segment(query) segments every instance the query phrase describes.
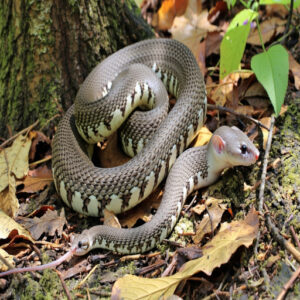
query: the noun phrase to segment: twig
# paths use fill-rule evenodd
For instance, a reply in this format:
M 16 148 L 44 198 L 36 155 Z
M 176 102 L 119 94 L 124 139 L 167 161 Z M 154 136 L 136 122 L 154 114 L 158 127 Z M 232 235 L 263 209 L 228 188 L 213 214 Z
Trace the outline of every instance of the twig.
M 274 116 L 272 116 L 271 121 L 266 148 L 263 164 L 261 179 L 260 181 L 261 181 L 259 193 L 259 201 L 258 210 L 261 215 L 263 214 L 264 194 L 266 177 L 268 161 L 269 153 L 271 145 L 273 130 L 275 120 Z M 260 239 L 261 231 L 259 230 L 257 234 L 255 248 L 254 246 L 254 251 L 255 255 L 257 255 L 257 251 Z
M 189 210 L 194 203 L 197 197 L 197 194 L 195 194 L 192 200 L 189 204 L 185 210 L 184 208 L 184 212 L 190 211 Z
M 14 269 L 14 266 L 4 257 L 0 254 L 0 259 L 4 265 L 5 264 L 9 269 Z M 20 281 L 22 280 L 22 276 L 19 274 L 17 274 L 17 276 Z
M 79 283 L 78 283 L 74 289 L 76 289 L 81 288 L 84 283 L 88 280 L 95 271 L 99 265 L 100 264 L 96 265 L 95 265 L 86 277 Z
M 271 232 L 275 239 L 287 250 L 293 255 L 296 260 L 300 263 L 300 252 L 288 241 L 280 234 L 279 230 L 273 223 L 269 215 L 266 215 L 266 219 L 268 228 Z
M 3 148 L 12 141 L 20 135 L 26 132 L 27 132 L 31 131 L 34 127 L 38 125 L 39 121 L 38 119 L 37 121 L 33 123 L 33 124 L 26 128 L 22 130 L 13 136 L 8 139 L 0 145 L 0 148 Z
M 300 250 L 300 242 L 297 235 L 296 234 L 294 229 L 293 226 L 290 226 L 290 229 L 294 239 L 296 243 L 299 250 Z
M 282 45 L 284 45 L 286 41 L 286 39 L 291 23 L 292 16 L 294 3 L 294 0 L 291 0 L 290 5 L 289 13 L 288 18 L 285 29 L 283 36 L 284 36 L 281 42 Z
M 275 119 L 273 115 L 271 119 L 270 130 L 268 136 L 268 138 L 265 153 L 263 164 L 263 166 L 261 178 L 261 183 L 259 193 L 259 206 L 258 208 L 260 213 L 262 213 L 263 209 L 264 200 L 264 196 L 265 182 L 267 170 L 268 161 L 269 153 L 271 146 L 272 136 Z
M 291 287 L 293 283 L 297 278 L 298 277 L 300 277 L 300 266 L 293 274 L 289 280 L 284 286 L 281 292 L 277 298 L 277 300 L 281 300 L 284 299 L 285 295 L 287 292 L 290 287 L 291 289 Z
M 68 300 L 72 300 L 72 298 L 68 288 L 66 285 L 64 280 L 61 274 L 58 270 L 55 269 L 55 270 L 59 277 L 64 290 L 68 299 Z
M 269 131 L 270 129 L 262 123 L 259 121 L 251 117 L 244 114 L 238 113 L 231 109 L 224 107 L 221 106 L 208 104 L 207 107 L 210 110 L 215 110 L 215 109 L 229 113 L 230 113 L 236 116 L 247 119 L 259 126 Z

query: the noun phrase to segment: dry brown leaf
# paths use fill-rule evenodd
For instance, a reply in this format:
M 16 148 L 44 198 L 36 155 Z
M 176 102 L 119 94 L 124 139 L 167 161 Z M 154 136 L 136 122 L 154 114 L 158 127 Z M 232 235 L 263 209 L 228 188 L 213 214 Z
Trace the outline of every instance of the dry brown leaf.
M 0 192 L 0 210 L 1 210 L 7 214 L 8 216 L 12 217 L 16 216 L 17 213 L 19 209 L 19 202 L 16 196 L 16 182 L 14 176 L 10 176 L 9 178 L 9 182 L 8 187 L 4 190 Z
M 197 1 L 191 0 L 188 6 L 184 15 L 180 17 L 176 17 L 170 30 L 172 34 L 173 38 L 185 44 L 193 53 L 198 63 L 199 61 L 200 42 L 202 38 L 206 36 L 207 32 L 218 31 L 218 27 L 210 23 L 207 19 L 208 14 L 207 10 L 203 11 L 199 14 L 197 12 Z
M 215 54 L 219 54 L 220 50 L 220 45 L 223 38 L 222 33 L 218 31 L 214 31 L 212 32 L 208 32 L 206 40 L 206 57 L 212 54 L 213 53 Z
M 13 175 L 18 179 L 22 179 L 27 173 L 29 168 L 28 161 L 28 155 L 31 144 L 32 134 L 28 137 L 21 135 L 19 135 L 14 141 L 11 146 L 0 151 L 0 191 L 2 191 L 8 186 L 9 182 L 9 177 Z
M 96 149 L 98 156 L 99 160 L 102 167 L 106 168 L 110 168 L 121 165 L 125 163 L 130 160 L 130 157 L 126 156 L 122 150 L 119 146 L 117 132 L 110 137 L 105 148 L 101 152 L 100 149 Z
M 285 5 L 279 4 L 274 4 L 270 5 L 267 5 L 265 6 L 266 10 L 266 14 L 267 16 L 271 16 L 278 15 L 283 19 L 287 17 L 289 11 L 288 10 Z
M 32 162 L 33 161 L 35 157 L 37 149 L 37 145 L 42 142 L 42 143 L 46 143 L 46 144 L 50 145 L 50 139 L 41 132 L 37 131 L 32 131 L 33 135 L 34 133 L 34 139 L 33 137 L 32 144 L 30 149 L 29 158 Z
M 220 222 L 223 214 L 226 210 L 227 209 L 227 205 L 222 203 L 222 200 L 210 197 L 206 201 L 206 206 L 208 213 L 206 213 L 203 217 L 202 221 L 196 227 L 196 234 L 193 238 L 193 240 L 195 244 L 199 244 L 202 240 L 205 235 L 211 233 L 216 229 Z
M 236 86 L 240 76 L 239 72 L 233 72 L 220 81 L 220 83 L 217 87 L 212 89 L 208 89 L 208 97 L 212 100 L 213 100 L 216 105 L 225 106 L 226 102 L 228 101 L 232 102 L 232 95 L 234 87 L 235 86 Z
M 203 256 L 195 260 L 192 260 L 183 265 L 179 272 L 171 276 L 153 279 L 139 277 L 131 275 L 127 275 L 122 278 L 117 280 L 113 287 L 112 294 L 112 299 L 166 299 L 173 294 L 176 288 L 180 282 L 201 271 L 209 276 L 214 269 L 228 262 L 233 253 L 241 246 L 249 247 L 253 242 L 257 235 L 259 222 L 258 213 L 253 208 L 243 220 L 237 221 L 221 226 L 220 232 L 209 242 L 202 248 Z
M 212 134 L 208 128 L 206 127 L 202 127 L 194 142 L 193 143 L 193 147 L 196 147 L 206 145 L 209 141 L 212 135 Z
M 166 30 L 170 29 L 173 23 L 175 16 L 181 16 L 186 10 L 189 1 L 187 0 L 164 0 L 158 12 L 158 22 L 157 26 L 159 30 Z
M 270 41 L 276 34 L 283 33 L 285 29 L 285 26 L 286 20 L 283 20 L 277 17 L 273 17 L 262 22 L 260 25 L 261 34 L 262 34 L 263 43 L 266 43 Z M 261 43 L 259 35 L 257 28 L 250 32 L 250 34 L 248 38 L 247 43 L 260 46 L 262 44 Z
M 295 85 L 296 89 L 299 90 L 300 90 L 300 65 L 294 58 L 290 52 L 288 52 L 289 54 L 289 68 L 292 72 L 294 77 Z
M 126 227 L 131 228 L 135 225 L 138 220 L 140 219 L 146 222 L 150 221 L 150 220 L 152 216 L 151 212 L 152 208 L 157 209 L 158 209 L 159 205 L 160 205 L 163 194 L 163 193 L 160 187 L 155 190 L 155 191 L 151 193 L 152 194 L 140 203 L 140 204 L 128 211 L 123 214 L 119 215 L 119 220 L 122 226 L 122 227 Z
M 10 239 L 9 244 L 13 242 L 16 238 L 22 238 L 30 241 L 34 243 L 34 241 L 31 236 L 29 232 L 19 224 L 16 222 L 1 210 L 0 211 L 0 225 L 1 223 L 0 230 L 0 239 L 4 240 L 8 239 L 9 241 Z M 3 248 L 8 246 L 9 245 L 5 245 L 1 247 Z
M 4 258 L 4 259 L 10 263 L 10 265 L 14 267 L 15 265 L 14 256 L 13 256 L 9 254 L 3 249 L 0 248 L 0 256 Z M 5 264 L 0 260 L 0 272 L 4 272 L 8 270 L 8 266 Z
M 121 228 L 121 226 L 118 219 L 114 213 L 106 209 L 105 208 L 103 212 L 104 216 L 104 225 L 116 228 Z
M 28 174 L 23 181 L 17 183 L 19 184 L 23 184 L 25 188 L 23 188 L 17 192 L 33 193 L 37 192 L 41 190 L 42 190 L 53 181 L 52 171 L 45 165 L 33 170 L 29 170 Z
M 20 217 L 18 218 L 18 222 L 24 226 L 31 234 L 31 235 L 36 241 L 40 238 L 42 234 L 45 234 L 49 236 L 54 236 L 57 231 L 57 233 L 58 237 L 62 235 L 63 227 L 66 223 L 65 214 L 64 216 L 64 211 L 62 211 L 59 217 L 57 211 L 47 210 L 45 214 L 41 217 L 40 218 L 36 217 L 32 218 L 34 219 Z
M 16 179 L 22 179 L 27 173 L 29 168 L 28 159 L 28 155 L 31 144 L 31 141 L 34 135 L 30 133 L 28 137 L 26 136 L 20 135 L 16 138 L 11 146 L 0 151 L 0 209 L 1 209 L 10 216 L 15 216 L 19 208 L 19 204 L 17 199 L 15 195 L 16 189 L 15 185 L 16 183 Z

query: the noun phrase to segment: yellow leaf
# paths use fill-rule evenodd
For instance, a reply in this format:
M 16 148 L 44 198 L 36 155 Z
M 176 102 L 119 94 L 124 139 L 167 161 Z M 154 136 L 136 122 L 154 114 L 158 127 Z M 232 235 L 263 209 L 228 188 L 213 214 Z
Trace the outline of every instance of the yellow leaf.
M 0 255 L 7 261 L 11 264 L 11 266 L 15 267 L 15 263 L 13 258 L 15 258 L 11 255 L 10 255 L 4 250 L 0 248 Z M 0 272 L 4 272 L 8 270 L 8 266 L 5 264 L 0 260 Z
M 0 210 L 1 210 L 7 214 L 8 216 L 13 217 L 17 214 L 19 208 L 19 204 L 18 200 L 16 196 L 16 184 L 14 176 L 9 176 L 9 180 L 8 187 L 4 190 L 0 192 Z
M 212 135 L 212 134 L 207 127 L 202 127 L 193 144 L 194 147 L 202 146 L 208 143 Z
M 11 146 L 5 149 L 0 152 L 0 191 L 2 191 L 8 186 L 9 182 L 9 178 L 13 173 L 17 179 L 23 178 L 27 173 L 29 168 L 28 161 L 28 154 L 30 149 L 31 143 L 31 138 L 25 136 L 19 135 L 15 140 Z
M 1 210 L 0 211 L 0 225 L 1 223 L 0 230 L 0 239 L 6 240 L 7 239 L 15 239 L 16 237 L 20 238 L 21 237 L 30 241 L 34 243 L 34 241 L 31 236 L 29 232 L 19 224 L 7 215 Z
M 207 18 L 208 14 L 207 10 L 203 11 L 198 15 L 197 10 L 198 1 L 190 0 L 188 6 L 184 15 L 175 18 L 172 26 L 170 30 L 173 38 L 185 44 L 193 53 L 198 63 L 199 61 L 200 41 L 206 36 L 208 32 L 218 31 L 218 27 L 210 23 Z
M 237 221 L 221 226 L 220 232 L 209 242 L 202 248 L 203 256 L 195 260 L 190 261 L 183 265 L 180 271 L 172 276 L 154 279 L 144 278 L 128 275 L 118 280 L 114 285 L 112 292 L 112 299 L 165 299 L 172 295 L 180 282 L 201 271 L 211 276 L 212 271 L 228 261 L 233 253 L 241 246 L 249 247 L 252 243 L 257 234 L 259 222 L 258 214 L 253 208 L 248 214 L 244 220 Z
M 223 214 L 226 209 L 226 204 L 222 204 L 222 200 L 210 197 L 206 201 L 206 206 L 208 213 L 204 215 L 202 221 L 197 225 L 196 230 L 196 234 L 193 238 L 193 240 L 195 244 L 199 244 L 204 236 L 209 233 L 211 233 L 216 229 L 220 222 Z

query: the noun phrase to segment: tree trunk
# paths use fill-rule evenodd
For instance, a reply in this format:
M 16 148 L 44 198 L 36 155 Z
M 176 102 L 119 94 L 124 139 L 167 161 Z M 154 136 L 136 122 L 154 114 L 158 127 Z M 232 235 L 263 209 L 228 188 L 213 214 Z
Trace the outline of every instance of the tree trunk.
M 60 111 L 60 106 L 65 110 L 72 104 L 79 86 L 94 66 L 107 56 L 130 43 L 153 36 L 153 32 L 141 18 L 133 0 L 120 0 L 64 1 L 58 0 L 50 1 L 6 0 L 0 2 L 0 137 L 5 138 L 10 131 L 15 132 L 27 126 L 37 120 L 43 125 Z

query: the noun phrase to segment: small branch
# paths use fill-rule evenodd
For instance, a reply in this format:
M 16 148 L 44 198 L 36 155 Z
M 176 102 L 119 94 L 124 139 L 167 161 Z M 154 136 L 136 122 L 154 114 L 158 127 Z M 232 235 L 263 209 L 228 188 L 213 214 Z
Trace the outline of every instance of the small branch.
M 295 259 L 300 263 L 300 252 L 288 241 L 280 234 L 279 230 L 273 223 L 269 215 L 266 215 L 267 226 L 268 228 L 271 232 L 273 236 L 276 240 L 279 243 L 288 251 L 292 254 Z M 267 208 L 266 209 L 267 211 Z
M 300 250 L 300 242 L 297 235 L 296 234 L 294 229 L 293 226 L 290 226 L 290 230 L 295 241 L 299 250 Z
M 259 198 L 258 196 L 259 201 L 258 210 L 261 216 L 263 214 L 264 194 L 266 177 L 268 161 L 269 153 L 271 145 L 273 130 L 275 120 L 274 116 L 272 116 L 271 121 L 266 148 L 263 164 L 261 179 L 260 181 L 261 181 L 259 193 Z M 257 251 L 259 244 L 261 234 L 261 230 L 259 230 L 257 234 L 255 248 L 254 246 L 254 251 L 255 255 L 257 255 Z
M 231 109 L 224 107 L 221 106 L 208 104 L 207 107 L 209 110 L 213 110 L 218 109 L 216 110 L 222 111 L 233 114 L 234 115 L 249 120 L 259 126 L 269 131 L 270 129 L 259 121 L 249 116 L 239 113 L 238 113 Z
M 0 254 L 0 259 L 4 265 L 5 264 L 9 269 L 9 270 L 14 269 L 14 267 L 5 257 Z M 17 276 L 20 281 L 22 280 L 22 276 L 19 274 L 17 274 Z
M 297 278 L 298 277 L 300 277 L 300 266 L 293 274 L 289 280 L 284 286 L 281 292 L 277 298 L 277 300 L 283 300 L 289 288 L 291 288 L 292 285 Z
M 275 120 L 274 116 L 272 116 L 271 121 L 266 148 L 265 153 L 264 159 L 262 172 L 261 179 L 261 183 L 259 193 L 259 206 L 258 208 L 260 213 L 264 212 L 263 211 L 264 195 L 265 184 L 267 169 L 269 153 L 271 146 L 272 137 Z
M 20 135 L 26 132 L 26 133 L 30 132 L 33 128 L 37 126 L 39 122 L 39 120 L 37 120 L 37 121 L 28 127 L 22 130 L 13 136 L 8 139 L 0 145 L 0 148 L 3 148 L 8 144 L 15 139 Z
M 68 299 L 68 300 L 72 300 L 72 298 L 68 288 L 66 285 L 64 280 L 61 274 L 58 270 L 55 269 L 55 270 L 58 275 L 64 290 Z

